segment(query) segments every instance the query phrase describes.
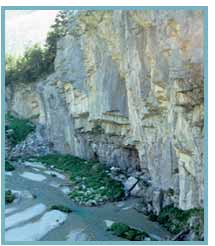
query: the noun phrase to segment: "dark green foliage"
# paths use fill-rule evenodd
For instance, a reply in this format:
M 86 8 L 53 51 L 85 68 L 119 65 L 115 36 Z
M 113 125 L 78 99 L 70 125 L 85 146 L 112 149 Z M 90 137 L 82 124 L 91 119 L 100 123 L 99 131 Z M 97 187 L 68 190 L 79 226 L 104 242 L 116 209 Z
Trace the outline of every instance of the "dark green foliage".
M 157 221 L 157 216 L 155 214 L 151 213 L 149 216 L 149 219 L 152 221 Z
M 15 167 L 7 160 L 5 160 L 5 171 L 11 171 L 15 170 Z
M 67 26 L 68 22 L 67 11 L 59 11 L 58 15 L 56 16 L 55 21 L 47 35 L 46 43 L 44 49 L 37 44 L 32 47 L 27 49 L 22 57 L 17 58 L 10 56 L 6 56 L 6 69 L 5 67 L 6 73 L 5 80 L 6 84 L 17 82 L 32 82 L 38 79 L 46 76 L 54 71 L 54 60 L 56 55 L 57 43 L 59 39 L 67 34 Z
M 50 210 L 58 210 L 65 213 L 71 213 L 72 211 L 69 207 L 62 205 L 54 205 L 52 206 L 51 206 Z
M 6 204 L 11 203 L 14 201 L 15 197 L 11 190 L 7 190 L 5 193 L 5 200 Z
M 35 130 L 35 125 L 27 119 L 23 119 L 17 118 L 13 116 L 8 114 L 9 115 L 6 115 L 7 126 L 6 129 L 6 135 L 9 140 L 13 146 L 14 146 L 24 140 L 27 136 L 30 133 Z
M 192 216 L 196 216 L 200 217 L 200 220 L 203 227 L 203 219 L 204 221 L 203 214 L 203 209 L 196 209 L 184 210 L 186 211 L 177 208 L 172 205 L 170 205 L 165 207 L 161 210 L 161 211 L 157 219 L 157 220 L 160 224 L 164 225 L 164 227 L 172 233 L 175 234 L 177 234 L 183 231 L 184 230 L 189 229 L 189 220 Z
M 110 229 L 113 233 L 114 235 L 121 236 L 126 232 L 129 230 L 129 226 L 125 224 L 121 223 L 113 223 L 110 228 Z
M 69 174 L 71 182 L 74 184 L 74 188 L 70 195 L 71 199 L 82 204 L 89 205 L 96 205 L 101 203 L 105 201 L 114 201 L 118 200 L 124 196 L 124 192 L 123 185 L 119 182 L 111 178 L 108 174 L 103 165 L 96 161 L 88 161 L 69 155 L 64 155 L 53 154 L 45 156 L 37 157 L 36 156 L 36 160 L 49 165 L 53 165 L 57 168 Z
M 146 237 L 150 238 L 148 234 L 143 231 L 142 231 L 132 228 L 125 224 L 121 223 L 113 223 L 111 227 L 108 230 L 112 231 L 113 234 L 120 237 L 124 238 L 131 241 L 142 241 Z
M 55 19 L 55 23 L 51 26 L 51 30 L 48 32 L 45 46 L 46 48 L 47 65 L 47 69 L 49 73 L 54 71 L 54 60 L 56 56 L 57 44 L 57 42 L 59 39 L 67 34 L 68 18 L 67 11 L 59 11 Z
M 23 57 L 19 57 L 17 58 L 9 56 L 6 57 L 6 75 L 5 79 L 6 83 L 7 84 L 15 82 L 32 82 L 46 75 L 47 66 L 46 61 L 47 63 L 46 56 L 44 48 L 43 50 L 39 45 L 35 45 L 32 47 L 27 49 L 24 54 Z

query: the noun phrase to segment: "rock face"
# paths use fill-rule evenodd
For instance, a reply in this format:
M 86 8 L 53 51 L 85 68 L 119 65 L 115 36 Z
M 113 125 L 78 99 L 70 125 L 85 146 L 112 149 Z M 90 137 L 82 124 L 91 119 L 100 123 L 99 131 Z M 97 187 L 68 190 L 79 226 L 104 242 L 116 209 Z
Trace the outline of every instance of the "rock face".
M 163 10 L 145 11 L 83 11 L 77 14 L 70 27 L 70 34 L 59 41 L 55 63 L 55 73 L 50 75 L 45 81 L 40 81 L 33 84 L 19 84 L 7 89 L 7 109 L 23 117 L 33 118 L 37 122 L 45 126 L 48 139 L 52 142 L 55 150 L 64 153 L 69 153 L 87 159 L 97 159 L 109 166 L 115 166 L 127 171 L 132 169 L 143 172 L 151 178 L 150 192 L 152 205 L 156 204 L 155 209 L 157 214 L 162 204 L 173 203 L 182 209 L 203 206 L 203 128 L 204 124 L 203 87 L 203 13 L 199 11 L 167 11 Z

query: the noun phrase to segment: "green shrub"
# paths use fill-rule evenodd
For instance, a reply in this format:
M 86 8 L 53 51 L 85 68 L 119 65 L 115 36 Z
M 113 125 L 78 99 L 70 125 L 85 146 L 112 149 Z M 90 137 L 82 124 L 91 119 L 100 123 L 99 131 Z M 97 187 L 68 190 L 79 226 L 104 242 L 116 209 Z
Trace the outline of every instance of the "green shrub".
M 115 235 L 126 239 L 132 241 L 140 241 L 145 240 L 143 239 L 147 237 L 150 238 L 150 237 L 146 232 L 132 228 L 129 226 L 125 224 L 121 223 L 113 223 L 109 229 L 108 230 L 112 231 L 113 235 Z
M 43 49 L 38 45 L 34 45 L 33 47 L 26 49 L 25 53 L 24 53 L 23 57 L 19 57 L 17 58 L 10 56 L 6 56 L 6 76 L 5 78 L 6 84 L 17 82 L 32 82 L 43 76 L 47 75 L 46 70 L 47 70 L 45 50 Z
M 113 233 L 114 235 L 119 236 L 123 236 L 123 234 L 129 230 L 129 226 L 125 224 L 121 223 L 113 223 L 110 229 Z
M 51 210 L 58 210 L 65 213 L 71 213 L 72 211 L 69 207 L 62 205 L 52 205 L 50 209 Z
M 201 224 L 203 225 L 204 216 L 203 215 L 203 209 L 197 209 L 197 208 L 186 210 L 182 210 L 173 206 L 174 205 L 171 205 L 164 207 L 161 211 L 158 217 L 157 216 L 157 221 L 161 224 L 169 231 L 174 234 L 177 234 L 189 228 L 189 219 L 193 216 L 198 216 L 202 222 Z
M 5 162 L 5 171 L 11 171 L 15 170 L 15 168 L 7 159 Z
M 6 135 L 9 140 L 13 146 L 14 146 L 24 140 L 27 136 L 27 135 L 33 131 L 34 131 L 35 127 L 35 125 L 28 120 L 27 119 L 23 119 L 17 118 L 9 114 L 7 115 L 6 116 L 6 120 L 8 123 L 7 129 L 6 131 Z
M 11 203 L 14 201 L 15 197 L 11 190 L 7 190 L 5 193 L 5 200 L 6 204 Z

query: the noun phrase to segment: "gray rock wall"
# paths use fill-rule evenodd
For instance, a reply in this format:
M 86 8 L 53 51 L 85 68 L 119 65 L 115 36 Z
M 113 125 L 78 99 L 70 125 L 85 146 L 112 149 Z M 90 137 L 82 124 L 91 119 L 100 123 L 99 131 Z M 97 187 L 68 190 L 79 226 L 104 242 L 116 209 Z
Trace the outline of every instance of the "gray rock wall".
M 70 34 L 59 41 L 55 67 L 56 72 L 48 77 L 46 81 L 40 81 L 32 85 L 18 86 L 8 101 L 8 108 L 19 115 L 26 117 L 37 116 L 36 121 L 46 126 L 49 141 L 53 143 L 56 150 L 64 153 L 68 153 L 89 159 L 95 158 L 110 166 L 118 166 L 127 171 L 131 169 L 141 170 L 148 174 L 152 180 L 151 195 L 152 206 L 157 201 L 165 205 L 171 202 L 183 209 L 203 206 L 203 128 L 204 116 L 203 99 L 203 13 L 199 11 L 163 11 L 146 11 L 84 11 L 76 16 L 75 22 L 71 23 Z M 8 96 L 12 92 L 8 89 Z

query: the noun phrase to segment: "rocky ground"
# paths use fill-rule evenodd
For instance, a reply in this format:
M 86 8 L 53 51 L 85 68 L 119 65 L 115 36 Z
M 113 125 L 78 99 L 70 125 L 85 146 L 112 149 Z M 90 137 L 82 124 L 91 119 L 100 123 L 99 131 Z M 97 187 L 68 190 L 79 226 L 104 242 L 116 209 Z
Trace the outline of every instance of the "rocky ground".
M 38 162 L 13 162 L 15 170 L 6 173 L 6 190 L 11 190 L 14 197 L 13 203 L 7 203 L 5 211 L 5 237 L 6 241 L 117 241 L 126 240 L 125 238 L 119 237 L 107 230 L 113 222 L 128 224 L 131 228 L 136 228 L 145 232 L 149 235 L 145 240 L 166 240 L 170 238 L 170 233 L 161 227 L 158 223 L 149 221 L 146 216 L 137 212 L 135 208 L 138 199 L 131 199 L 115 202 L 109 202 L 98 207 L 85 207 L 71 201 L 68 195 L 71 191 L 72 187 L 67 177 L 61 172 L 53 168 L 48 167 Z M 65 213 L 57 209 L 53 209 L 54 205 L 60 205 L 65 207 L 71 209 L 72 213 Z M 54 208 L 60 207 L 56 206 Z

